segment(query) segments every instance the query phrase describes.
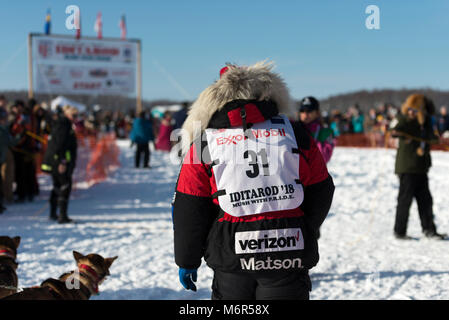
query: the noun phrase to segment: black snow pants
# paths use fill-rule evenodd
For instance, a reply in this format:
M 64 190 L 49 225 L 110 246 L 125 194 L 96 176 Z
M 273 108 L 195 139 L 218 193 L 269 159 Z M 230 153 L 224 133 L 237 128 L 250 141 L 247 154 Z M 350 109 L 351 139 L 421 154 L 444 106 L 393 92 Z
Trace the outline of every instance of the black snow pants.
M 227 273 L 215 270 L 212 286 L 212 300 L 309 300 L 309 291 L 311 291 L 311 282 L 307 269 L 299 271 L 284 271 L 255 274 L 247 273 Z
M 50 199 L 50 216 L 55 218 L 57 215 L 57 210 L 59 207 L 59 213 L 61 218 L 67 217 L 68 204 L 71 191 L 72 187 L 72 170 L 69 170 L 62 174 L 58 172 L 57 173 L 57 169 L 52 171 L 53 188 L 51 192 Z
M 433 210 L 432 208 L 433 202 L 429 187 L 427 174 L 409 174 L 405 173 L 399 175 L 400 183 L 397 207 L 394 232 L 401 235 L 405 235 L 406 233 L 410 207 L 414 198 L 416 198 L 422 230 L 425 234 L 426 231 L 435 232 L 436 228 L 434 222 Z
M 140 161 L 142 153 L 143 153 L 144 157 L 143 162 L 143 167 L 145 168 L 149 167 L 150 154 L 149 143 L 137 143 L 137 149 L 135 155 L 135 166 L 137 169 L 140 165 Z

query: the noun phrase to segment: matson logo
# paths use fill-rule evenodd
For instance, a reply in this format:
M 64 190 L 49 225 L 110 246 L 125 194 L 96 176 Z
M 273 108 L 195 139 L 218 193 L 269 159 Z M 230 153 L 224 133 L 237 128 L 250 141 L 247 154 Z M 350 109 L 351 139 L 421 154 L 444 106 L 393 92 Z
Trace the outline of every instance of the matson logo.
M 235 254 L 242 254 L 266 252 L 284 251 L 295 250 L 300 250 L 304 249 L 304 242 L 302 233 L 300 228 L 293 228 L 289 229 L 281 229 L 265 230 L 241 232 L 237 232 L 235 235 Z
M 272 260 L 269 256 L 264 260 L 257 260 L 253 257 L 247 260 L 240 258 L 241 266 L 242 270 L 251 270 L 255 271 L 262 270 L 275 270 L 284 269 L 301 268 L 301 258 L 287 259 L 276 259 Z

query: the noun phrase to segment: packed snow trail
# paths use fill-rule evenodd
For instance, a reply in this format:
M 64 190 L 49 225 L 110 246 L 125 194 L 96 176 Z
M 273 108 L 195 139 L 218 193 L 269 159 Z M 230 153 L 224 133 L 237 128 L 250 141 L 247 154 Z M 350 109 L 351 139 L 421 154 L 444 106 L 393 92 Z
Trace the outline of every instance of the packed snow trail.
M 171 164 L 169 154 L 153 151 L 151 158 L 151 169 L 134 169 L 134 152 L 128 141 L 119 141 L 121 167 L 104 182 L 86 189 L 81 182 L 73 192 L 69 208 L 69 216 L 76 220 L 77 224 L 61 225 L 48 220 L 47 200 L 51 189 L 49 176 L 40 177 L 41 195 L 32 203 L 10 205 L 5 213 L 0 216 L 0 235 L 21 236 L 22 240 L 18 253 L 19 266 L 18 271 L 20 288 L 37 285 L 47 278 L 56 277 L 75 268 L 72 250 L 85 254 L 95 252 L 107 257 L 119 255 L 111 268 L 111 275 L 100 287 L 100 295 L 91 299 L 210 299 L 212 272 L 203 263 L 198 272 L 197 293 L 184 290 L 178 280 L 178 269 L 173 260 L 173 235 L 170 206 L 179 169 L 179 165 Z M 336 188 L 333 204 L 329 215 L 321 228 L 320 249 L 320 262 L 311 272 L 313 287 L 311 299 L 449 299 L 449 242 L 423 239 L 415 203 L 412 207 L 407 232 L 417 240 L 401 241 L 394 239 L 392 232 L 394 220 L 398 182 L 393 172 L 395 150 L 337 148 L 329 166 Z M 432 152 L 434 167 L 430 170 L 430 186 L 434 201 L 435 221 L 440 232 L 449 231 L 448 193 L 449 187 L 449 153 Z

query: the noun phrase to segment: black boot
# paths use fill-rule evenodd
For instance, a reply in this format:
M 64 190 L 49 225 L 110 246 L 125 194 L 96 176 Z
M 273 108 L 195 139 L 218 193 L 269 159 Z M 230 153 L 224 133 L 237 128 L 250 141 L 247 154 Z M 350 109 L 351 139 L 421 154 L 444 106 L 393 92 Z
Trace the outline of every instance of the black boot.
M 441 234 L 436 232 L 436 230 L 426 230 L 428 231 L 424 231 L 424 234 L 427 238 L 432 239 L 441 240 L 445 240 L 447 238 L 447 234 Z
M 401 234 L 396 232 L 394 232 L 394 235 L 396 239 L 401 240 L 413 240 L 413 238 L 405 234 Z
M 60 201 L 59 204 L 60 211 L 58 221 L 59 225 L 60 224 L 70 223 L 74 221 L 68 217 L 67 212 L 68 205 L 67 201 Z
M 49 219 L 54 221 L 58 220 L 58 215 L 57 217 L 56 209 L 53 210 L 52 208 L 50 211 L 50 214 Z

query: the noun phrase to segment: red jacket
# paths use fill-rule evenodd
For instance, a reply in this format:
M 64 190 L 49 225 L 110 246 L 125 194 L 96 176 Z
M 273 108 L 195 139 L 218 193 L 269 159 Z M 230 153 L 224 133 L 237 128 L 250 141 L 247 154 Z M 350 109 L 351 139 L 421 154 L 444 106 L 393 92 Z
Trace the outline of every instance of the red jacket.
M 182 268 L 198 268 L 203 257 L 211 268 L 227 272 L 277 270 L 279 266 L 289 266 L 288 260 L 301 259 L 301 268 L 311 269 L 318 261 L 318 251 L 316 233 L 327 215 L 332 201 L 334 186 L 322 156 L 313 139 L 300 123 L 292 123 L 300 154 L 299 179 L 304 189 L 304 200 L 299 208 L 277 212 L 259 213 L 242 217 L 235 217 L 223 211 L 220 207 L 216 195 L 217 189 L 212 164 L 207 160 L 207 142 L 201 141 L 194 142 L 185 157 L 179 175 L 173 205 L 173 214 L 175 245 L 175 261 Z M 234 248 L 236 241 L 235 236 L 237 232 L 257 232 L 278 229 L 285 230 L 289 228 L 300 228 L 304 238 L 304 250 L 246 254 L 236 254 Z M 278 114 L 276 106 L 272 101 L 261 102 L 257 101 L 236 100 L 226 104 L 221 110 L 215 113 L 209 123 L 208 128 L 219 128 L 242 127 L 241 109 L 245 108 L 247 125 L 265 121 Z M 257 263 L 262 267 L 257 270 Z

